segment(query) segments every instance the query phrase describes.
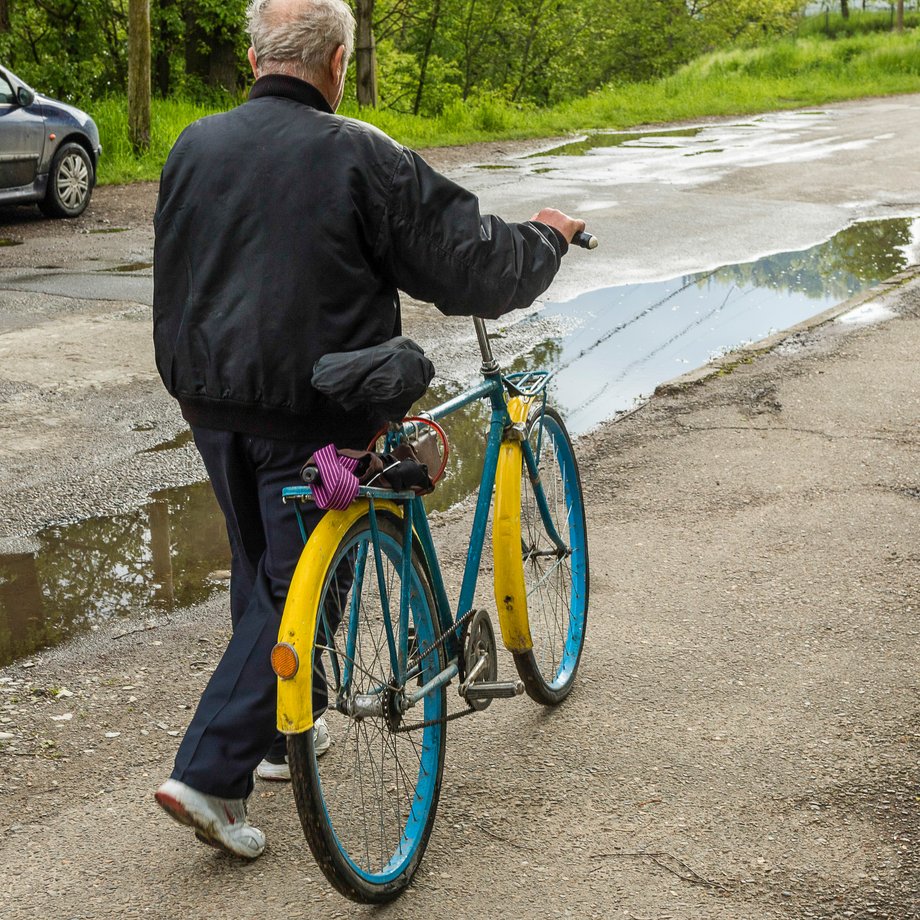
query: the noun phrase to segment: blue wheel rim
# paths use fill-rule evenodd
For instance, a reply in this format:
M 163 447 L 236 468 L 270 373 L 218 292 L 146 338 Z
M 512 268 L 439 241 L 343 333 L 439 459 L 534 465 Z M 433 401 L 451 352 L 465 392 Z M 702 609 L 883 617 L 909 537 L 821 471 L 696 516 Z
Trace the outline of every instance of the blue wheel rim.
M 582 497 L 574 454 L 570 442 L 556 419 L 549 415 L 542 415 L 540 422 L 543 427 L 541 442 L 541 452 L 552 451 L 562 472 L 567 527 L 560 531 L 560 535 L 568 544 L 572 552 L 570 559 L 572 576 L 569 597 L 568 620 L 561 658 L 554 677 L 548 684 L 551 690 L 560 690 L 572 680 L 579 661 L 584 635 L 587 598 L 587 568 L 586 535 Z
M 414 780 L 414 789 L 399 839 L 387 861 L 377 868 L 359 864 L 342 840 L 335 821 L 328 808 L 325 791 L 322 798 L 326 820 L 339 851 L 354 873 L 371 885 L 385 885 L 400 877 L 412 863 L 420 848 L 425 842 L 430 813 L 436 801 L 442 746 L 443 723 L 438 722 L 422 729 L 418 765 Z M 415 567 L 411 571 L 410 594 L 411 620 L 414 624 L 418 648 L 430 648 L 434 640 L 433 613 Z M 421 715 L 412 709 L 409 715 L 426 722 L 444 718 L 443 692 L 436 691 L 425 696 Z M 380 533 L 380 544 L 383 556 L 398 568 L 403 548 L 388 534 Z M 423 664 L 421 679 L 424 683 L 438 672 L 439 656 L 432 652 Z M 368 553 L 367 569 L 362 575 L 374 580 L 372 554 Z M 347 549 L 369 539 L 367 534 L 358 534 Z M 397 607 L 391 611 L 395 620 L 398 608 L 398 592 L 394 592 Z M 317 769 L 322 791 L 322 769 Z M 354 646 L 353 638 L 349 637 L 349 645 Z M 358 590 L 364 587 L 356 582 Z

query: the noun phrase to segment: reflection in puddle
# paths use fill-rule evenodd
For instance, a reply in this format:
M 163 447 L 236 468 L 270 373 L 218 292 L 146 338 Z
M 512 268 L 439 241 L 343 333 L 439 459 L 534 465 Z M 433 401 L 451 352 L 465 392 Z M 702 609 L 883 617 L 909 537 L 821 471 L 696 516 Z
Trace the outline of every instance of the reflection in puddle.
M 691 138 L 695 137 L 704 129 L 701 127 L 660 131 L 617 133 L 600 132 L 591 134 L 583 140 L 566 144 L 530 155 L 532 157 L 555 156 L 559 155 L 578 156 L 583 155 L 593 149 L 624 146 L 663 149 L 675 149 L 679 145 L 661 143 L 661 139 L 678 137 Z
M 208 482 L 155 494 L 145 507 L 131 513 L 48 528 L 37 534 L 38 551 L 0 556 L 0 666 L 115 619 L 135 615 L 144 608 L 164 613 L 205 600 L 216 587 L 210 575 L 229 566 L 226 531 Z
M 173 438 L 167 441 L 159 443 L 149 448 L 144 449 L 139 453 L 151 453 L 172 450 L 180 448 L 192 442 L 193 436 L 190 428 L 182 431 Z M 134 430 L 145 430 L 143 429 L 135 428 Z
M 135 262 L 116 266 L 101 270 L 104 271 L 127 272 L 133 272 L 146 270 L 153 267 L 153 262 Z
M 0 247 L 8 247 L 22 245 L 24 241 L 20 239 L 11 238 L 7 237 L 0 237 Z
M 537 367 L 556 371 L 550 395 L 577 434 L 628 408 L 662 382 L 707 362 L 713 355 L 793 325 L 904 269 L 915 258 L 920 236 L 920 219 L 899 218 L 854 224 L 822 245 L 660 282 L 617 286 L 585 293 L 566 303 L 547 305 L 537 319 L 556 318 L 567 333 L 541 342 L 509 369 Z M 162 612 L 205 600 L 216 586 L 210 575 L 230 564 L 225 527 L 208 483 L 156 493 L 145 507 L 134 513 L 46 529 L 37 535 L 38 552 L 0 556 L 0 665 L 117 618 L 151 609 Z M 445 509 L 474 492 L 478 484 L 489 412 L 487 402 L 478 402 L 442 421 L 453 452 L 447 473 L 426 503 L 431 511 Z M 457 394 L 456 389 L 434 385 L 416 410 L 431 407 Z M 186 431 L 150 450 L 171 450 L 188 444 L 191 432 Z
M 558 372 L 551 385 L 553 400 L 560 406 L 573 433 L 582 433 L 651 393 L 658 384 L 706 363 L 715 355 L 796 324 L 906 268 L 916 256 L 914 252 L 920 239 L 920 219 L 897 218 L 853 224 L 826 242 L 806 250 L 781 254 L 660 282 L 617 286 L 588 292 L 562 304 L 548 304 L 540 317 L 559 317 L 572 331 L 556 343 L 556 351 L 528 357 L 531 366 L 549 356 L 545 366 Z

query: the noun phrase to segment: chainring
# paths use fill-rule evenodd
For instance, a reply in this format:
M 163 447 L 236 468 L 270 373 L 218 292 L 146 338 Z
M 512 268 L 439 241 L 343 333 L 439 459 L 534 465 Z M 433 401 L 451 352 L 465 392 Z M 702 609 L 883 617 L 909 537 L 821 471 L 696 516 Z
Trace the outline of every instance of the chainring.
M 464 675 L 469 675 L 479 660 L 485 655 L 486 661 L 482 669 L 473 680 L 473 684 L 480 682 L 493 682 L 497 679 L 498 669 L 498 661 L 496 639 L 489 615 L 485 610 L 477 610 L 462 633 L 463 647 Z M 491 703 L 491 699 L 467 699 L 468 704 L 473 708 L 480 711 L 485 709 Z

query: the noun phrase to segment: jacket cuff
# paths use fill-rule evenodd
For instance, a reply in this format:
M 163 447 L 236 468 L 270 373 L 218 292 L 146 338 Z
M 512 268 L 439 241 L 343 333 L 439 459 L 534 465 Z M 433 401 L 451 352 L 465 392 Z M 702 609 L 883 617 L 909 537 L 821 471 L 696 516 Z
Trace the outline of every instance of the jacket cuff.
M 569 244 L 560 231 L 553 227 L 540 221 L 533 220 L 530 223 L 540 229 L 549 242 L 552 242 L 552 237 L 554 237 L 558 245 L 559 253 L 560 257 L 564 256 L 567 252 L 569 248 Z

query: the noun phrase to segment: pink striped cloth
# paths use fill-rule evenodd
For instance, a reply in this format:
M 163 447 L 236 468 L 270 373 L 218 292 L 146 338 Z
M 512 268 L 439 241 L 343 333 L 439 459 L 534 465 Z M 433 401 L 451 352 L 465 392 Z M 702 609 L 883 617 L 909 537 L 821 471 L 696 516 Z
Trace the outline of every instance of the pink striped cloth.
M 322 509 L 344 510 L 357 497 L 359 489 L 359 479 L 353 474 L 358 464 L 358 459 L 339 455 L 333 444 L 329 444 L 314 453 L 312 459 L 319 471 L 319 482 L 313 485 L 312 489 L 315 502 Z

